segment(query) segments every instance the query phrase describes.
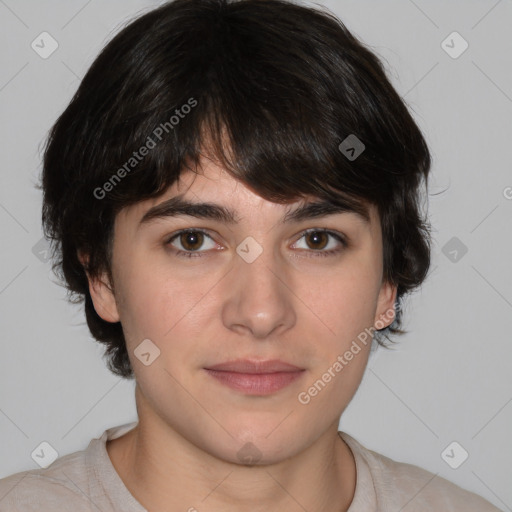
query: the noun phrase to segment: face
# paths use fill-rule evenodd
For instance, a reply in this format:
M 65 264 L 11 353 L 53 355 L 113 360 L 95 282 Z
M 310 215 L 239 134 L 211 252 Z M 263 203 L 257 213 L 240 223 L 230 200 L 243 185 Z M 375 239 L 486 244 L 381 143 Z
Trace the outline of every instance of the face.
M 391 324 L 396 288 L 382 281 L 382 236 L 377 210 L 372 206 L 369 223 L 353 212 L 335 213 L 327 216 L 283 222 L 284 215 L 315 199 L 311 198 L 284 205 L 266 201 L 207 159 L 197 174 L 188 170 L 163 196 L 125 208 L 115 219 L 113 254 L 114 294 L 100 279 L 89 281 L 96 312 L 109 322 L 121 321 L 143 406 L 138 411 L 158 418 L 180 436 L 218 459 L 240 463 L 241 448 L 251 442 L 257 449 L 260 463 L 272 463 L 297 454 L 338 426 L 339 418 L 358 388 L 369 356 L 370 340 L 360 336 L 382 318 L 378 328 Z M 215 365 L 239 359 L 281 361 L 297 367 L 301 371 L 252 376 L 207 370 Z M 165 201 L 176 197 L 196 203 L 209 203 L 233 210 L 236 222 L 213 216 L 171 215 L 171 208 L 161 208 Z M 142 217 L 156 205 L 160 210 L 141 223 Z

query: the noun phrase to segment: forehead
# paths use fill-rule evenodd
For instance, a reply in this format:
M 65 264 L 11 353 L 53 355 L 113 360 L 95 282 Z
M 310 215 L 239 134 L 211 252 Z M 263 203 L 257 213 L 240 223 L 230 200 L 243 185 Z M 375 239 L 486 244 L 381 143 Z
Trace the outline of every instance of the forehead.
M 269 201 L 259 195 L 244 183 L 210 160 L 205 160 L 199 169 L 184 169 L 177 181 L 158 197 L 142 201 L 121 211 L 119 215 L 126 221 L 142 226 L 158 219 L 180 216 L 189 216 L 214 220 L 230 224 L 235 224 L 265 217 L 279 218 L 284 222 L 298 222 L 309 219 L 339 214 L 344 214 L 363 226 L 368 228 L 379 223 L 378 214 L 375 206 L 367 203 L 352 204 L 339 198 L 334 202 L 319 198 L 313 195 L 306 195 L 281 203 Z

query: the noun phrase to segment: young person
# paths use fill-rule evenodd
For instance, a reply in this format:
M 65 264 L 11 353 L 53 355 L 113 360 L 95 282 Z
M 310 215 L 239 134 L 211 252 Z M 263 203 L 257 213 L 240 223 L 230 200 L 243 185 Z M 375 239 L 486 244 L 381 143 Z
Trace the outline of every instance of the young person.
M 425 280 L 430 264 L 430 227 L 421 209 L 421 193 L 430 171 L 430 154 L 422 134 L 388 79 L 379 60 L 330 13 L 280 0 L 173 0 L 134 20 L 111 41 L 93 63 L 72 100 L 51 131 L 45 151 L 42 179 L 44 232 L 53 242 L 55 267 L 73 296 L 84 299 L 87 323 L 94 338 L 105 345 L 111 372 L 136 381 L 137 422 L 109 429 L 84 450 L 61 457 L 47 468 L 18 473 L 0 481 L 0 511 L 94 510 L 123 512 L 220 511 L 493 511 L 498 510 L 482 498 L 420 468 L 392 460 L 365 448 L 354 438 L 338 430 L 339 419 L 361 383 L 373 339 L 384 346 L 389 335 L 402 333 L 400 301 Z

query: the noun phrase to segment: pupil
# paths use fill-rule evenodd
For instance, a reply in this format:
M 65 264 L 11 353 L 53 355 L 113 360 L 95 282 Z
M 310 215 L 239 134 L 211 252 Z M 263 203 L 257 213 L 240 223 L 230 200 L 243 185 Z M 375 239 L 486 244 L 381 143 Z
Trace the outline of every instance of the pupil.
M 188 232 L 183 235 L 184 237 L 185 243 L 183 243 L 183 237 L 182 240 L 182 245 L 186 248 L 184 249 L 191 250 L 199 248 L 194 246 L 199 246 L 200 248 L 201 244 L 202 234 L 197 232 Z
M 320 232 L 313 232 L 311 233 L 310 234 L 310 238 L 314 240 L 313 244 L 318 244 L 319 240 L 321 242 L 322 238 L 325 242 L 326 237 L 326 233 Z M 320 248 L 321 248 L 325 247 L 325 243 L 323 245 L 322 243 Z

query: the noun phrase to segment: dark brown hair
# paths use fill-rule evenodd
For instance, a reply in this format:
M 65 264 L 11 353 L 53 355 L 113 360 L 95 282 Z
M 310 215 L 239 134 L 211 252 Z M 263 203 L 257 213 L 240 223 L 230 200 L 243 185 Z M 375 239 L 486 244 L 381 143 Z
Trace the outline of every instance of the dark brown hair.
M 388 80 L 380 60 L 331 13 L 280 0 L 173 0 L 135 19 L 105 46 L 86 74 L 72 100 L 52 128 L 46 141 L 42 176 L 44 233 L 51 242 L 55 273 L 63 280 L 73 302 L 85 301 L 86 321 L 94 338 L 105 344 L 109 370 L 122 377 L 133 378 L 121 324 L 103 321 L 95 311 L 88 288 L 86 273 L 76 254 L 79 249 L 88 255 L 87 271 L 94 277 L 105 271 L 111 276 L 111 253 L 114 217 L 122 208 L 159 195 L 176 181 L 188 162 L 198 163 L 207 141 L 217 159 L 233 175 L 267 200 L 285 203 L 309 194 L 335 202 L 341 200 L 357 209 L 370 202 L 378 207 L 383 236 L 384 279 L 398 286 L 397 302 L 424 281 L 430 265 L 430 230 L 421 210 L 420 184 L 427 184 L 431 158 L 426 142 L 403 101 Z M 340 144 L 352 134 L 366 146 L 356 159 L 349 158 Z M 401 307 L 392 324 L 374 335 L 381 345 L 389 333 L 401 334 Z

